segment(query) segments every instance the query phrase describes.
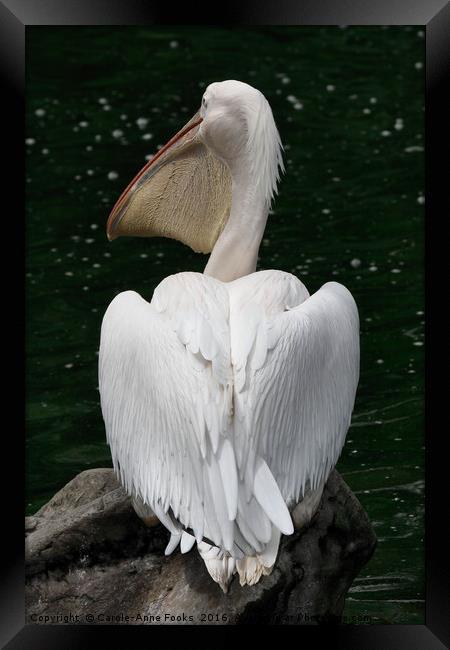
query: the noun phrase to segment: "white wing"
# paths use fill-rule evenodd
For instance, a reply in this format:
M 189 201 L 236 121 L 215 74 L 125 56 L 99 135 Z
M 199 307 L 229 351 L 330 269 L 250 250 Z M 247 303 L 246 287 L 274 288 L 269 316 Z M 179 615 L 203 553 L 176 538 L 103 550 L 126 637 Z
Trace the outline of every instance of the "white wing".
M 294 530 L 286 504 L 294 505 L 307 486 L 314 487 L 329 474 L 339 455 L 350 420 L 358 377 L 358 315 L 352 296 L 343 286 L 331 282 L 310 298 L 303 284 L 290 274 L 265 270 L 226 284 L 198 273 L 182 273 L 165 279 L 157 288 L 150 304 L 131 291 L 120 294 L 111 303 L 103 319 L 99 361 L 99 381 L 102 409 L 114 466 L 129 493 L 141 497 L 178 540 L 181 536 L 181 527 L 192 529 L 198 542 L 203 536 L 238 557 L 264 552 L 279 531 L 288 535 Z
M 192 529 L 198 541 L 205 537 L 238 557 L 261 550 L 271 539 L 273 522 L 284 533 L 293 531 L 291 518 L 274 479 L 263 459 L 259 457 L 256 475 L 238 478 L 235 450 L 233 418 L 233 378 L 230 357 L 229 301 L 226 285 L 215 279 L 196 273 L 182 273 L 167 278 L 158 286 L 150 304 L 132 291 L 121 293 L 110 304 L 102 324 L 99 364 L 99 382 L 102 410 L 114 466 L 128 492 L 142 498 L 175 536 L 180 535 L 181 526 Z
M 359 321 L 357 307 L 351 294 L 343 285 L 333 282 L 328 283 L 310 297 L 303 285 L 292 275 L 274 271 L 267 271 L 253 274 L 231 284 L 231 337 L 232 361 L 236 377 L 235 414 L 240 433 L 236 447 L 240 460 L 240 472 L 252 472 L 253 452 L 264 458 L 271 470 L 289 507 L 293 507 L 308 489 L 315 489 L 325 480 L 338 460 L 350 422 L 359 375 Z M 267 296 L 277 296 L 277 304 L 270 303 Z M 248 342 L 243 347 L 244 336 Z

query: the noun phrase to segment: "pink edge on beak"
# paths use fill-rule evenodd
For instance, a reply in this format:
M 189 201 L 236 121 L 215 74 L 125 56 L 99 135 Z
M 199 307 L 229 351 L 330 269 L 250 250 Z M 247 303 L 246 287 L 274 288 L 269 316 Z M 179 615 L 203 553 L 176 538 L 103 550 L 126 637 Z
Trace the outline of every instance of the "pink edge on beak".
M 106 230 L 107 237 L 109 241 L 115 240 L 114 231 L 115 227 L 120 219 L 123 206 L 125 205 L 128 195 L 134 186 L 148 169 L 172 146 L 193 129 L 199 126 L 203 119 L 204 118 L 200 118 L 189 124 L 181 130 L 166 143 L 144 166 L 132 180 L 122 193 L 112 209 L 107 221 Z

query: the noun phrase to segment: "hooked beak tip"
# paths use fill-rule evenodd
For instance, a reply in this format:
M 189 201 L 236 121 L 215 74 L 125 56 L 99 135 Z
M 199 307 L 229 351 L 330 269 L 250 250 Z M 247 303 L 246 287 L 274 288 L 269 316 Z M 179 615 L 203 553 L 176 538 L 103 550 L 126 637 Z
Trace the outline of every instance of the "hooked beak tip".
M 106 228 L 106 235 L 109 242 L 110 242 L 117 238 L 117 236 L 114 232 L 115 228 L 115 222 L 114 217 L 117 211 L 116 208 L 117 204 L 116 204 L 110 214 L 107 221 Z
M 112 233 L 108 230 L 107 230 L 106 234 L 108 241 L 109 242 L 110 242 L 116 239 L 118 237 Z

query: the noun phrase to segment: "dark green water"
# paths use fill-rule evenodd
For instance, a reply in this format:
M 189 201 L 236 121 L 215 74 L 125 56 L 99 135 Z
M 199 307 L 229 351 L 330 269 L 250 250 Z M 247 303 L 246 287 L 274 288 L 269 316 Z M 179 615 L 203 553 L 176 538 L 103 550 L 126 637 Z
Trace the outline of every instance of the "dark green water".
M 27 513 L 32 513 L 77 473 L 88 468 L 111 465 L 102 422 L 97 385 L 97 356 L 101 318 L 114 294 L 132 288 L 150 300 L 154 288 L 166 275 L 185 270 L 202 271 L 207 259 L 172 240 L 120 239 L 109 245 L 104 234 L 107 215 L 120 192 L 153 152 L 181 127 L 198 108 L 204 88 L 211 82 L 234 77 L 260 88 L 270 102 L 284 143 L 287 168 L 260 253 L 259 268 L 276 268 L 295 273 L 313 293 L 329 279 L 345 283 L 357 300 L 361 321 L 361 376 L 353 419 L 338 468 L 367 511 L 380 541 L 374 557 L 356 580 L 348 596 L 345 613 L 375 623 L 424 623 L 424 563 L 423 540 L 424 471 L 423 363 L 424 33 L 417 27 L 282 28 L 239 29 L 154 27 L 86 28 L 27 28 Z

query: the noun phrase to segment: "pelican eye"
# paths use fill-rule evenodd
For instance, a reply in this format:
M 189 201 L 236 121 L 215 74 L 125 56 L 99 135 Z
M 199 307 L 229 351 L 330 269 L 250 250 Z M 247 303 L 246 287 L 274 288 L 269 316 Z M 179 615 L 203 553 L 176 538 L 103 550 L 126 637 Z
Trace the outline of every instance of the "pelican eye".
M 207 108 L 207 103 L 204 97 L 202 99 L 202 103 L 204 108 Z

